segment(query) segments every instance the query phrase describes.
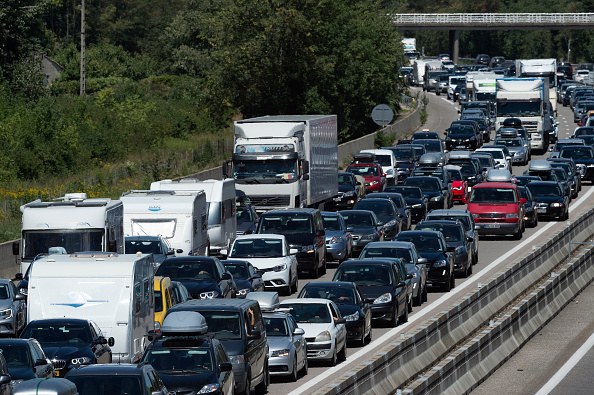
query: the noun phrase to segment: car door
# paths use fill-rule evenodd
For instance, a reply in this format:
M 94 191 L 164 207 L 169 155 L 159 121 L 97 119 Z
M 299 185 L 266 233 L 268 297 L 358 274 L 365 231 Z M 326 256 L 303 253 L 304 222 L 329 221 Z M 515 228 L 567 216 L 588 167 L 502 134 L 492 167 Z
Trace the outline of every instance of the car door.
M 52 362 L 47 358 L 40 346 L 35 340 L 31 339 L 28 342 L 29 347 L 33 361 L 33 369 L 36 377 L 39 378 L 54 377 L 54 371 Z M 43 360 L 46 362 L 44 364 L 36 365 L 38 360 Z
M 340 226 L 346 241 L 346 256 L 349 257 L 351 256 L 352 244 L 352 236 L 351 232 L 347 232 L 347 226 L 342 215 L 338 214 Z
M 216 364 L 216 368 L 219 373 L 219 380 L 221 384 L 222 388 L 221 394 L 228 394 L 232 393 L 232 388 L 234 385 L 234 381 L 232 371 L 228 371 L 224 372 L 220 371 L 219 366 L 220 363 L 230 363 L 230 359 L 224 347 L 217 341 L 214 346 L 215 350 Z
M 303 359 L 307 357 L 305 347 L 305 339 L 304 335 L 295 335 L 294 333 L 297 327 L 297 324 L 295 320 L 292 315 L 287 315 L 287 322 L 292 343 L 295 349 L 297 357 L 297 362 L 298 366 Z
M 396 296 L 398 304 L 398 311 L 399 313 L 404 311 L 408 308 L 407 304 L 408 300 L 408 295 L 409 291 L 402 272 L 399 269 L 398 265 L 395 262 L 392 266 L 392 270 L 391 275 L 393 276 L 393 280 L 394 292 Z M 404 286 L 400 285 L 404 283 Z

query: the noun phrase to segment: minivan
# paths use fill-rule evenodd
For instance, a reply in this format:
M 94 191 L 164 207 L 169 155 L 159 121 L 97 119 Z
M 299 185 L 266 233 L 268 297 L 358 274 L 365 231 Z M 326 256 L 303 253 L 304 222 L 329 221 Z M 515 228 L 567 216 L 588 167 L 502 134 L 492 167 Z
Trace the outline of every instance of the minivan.
M 297 256 L 298 268 L 299 271 L 309 271 L 312 276 L 317 278 L 320 273 L 324 274 L 326 271 L 326 261 L 325 232 L 321 213 L 319 209 L 309 208 L 298 208 L 300 209 L 278 210 L 273 210 L 263 214 L 260 218 L 256 234 L 280 234 L 285 235 L 289 248 L 298 250 Z
M 267 341 L 266 332 L 259 303 L 255 300 L 247 299 L 211 299 L 207 300 L 192 300 L 174 307 L 168 311 L 168 315 L 174 312 L 185 311 L 192 311 L 200 313 L 206 320 L 209 332 L 222 343 L 229 355 L 232 364 L 235 381 L 235 393 L 249 394 L 254 387 L 258 393 L 265 393 L 269 382 Z

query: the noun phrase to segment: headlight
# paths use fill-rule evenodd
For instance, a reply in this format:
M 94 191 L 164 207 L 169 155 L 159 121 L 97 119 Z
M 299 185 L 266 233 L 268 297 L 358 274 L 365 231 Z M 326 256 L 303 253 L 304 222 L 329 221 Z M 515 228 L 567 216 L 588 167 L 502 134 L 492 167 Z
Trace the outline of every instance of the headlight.
M 518 214 L 516 213 L 508 213 L 510 214 L 506 214 L 506 218 L 519 218 Z
M 397 221 L 396 220 L 392 220 L 382 226 L 387 227 L 391 227 L 396 225 L 397 223 Z
M 342 317 L 347 321 L 358 321 L 360 316 L 358 311 L 357 311 L 353 314 Z
M 81 365 L 88 364 L 92 363 L 92 359 L 89 357 L 81 357 L 77 358 L 73 358 L 71 361 L 71 364 L 76 365 Z
M 244 362 L 244 356 L 242 355 L 231 355 L 229 356 L 231 364 L 243 364 Z
M 382 295 L 374 300 L 373 304 L 381 304 L 388 303 L 392 301 L 392 296 L 390 293 L 386 293 Z
M 463 246 L 457 246 L 455 250 L 455 254 L 458 255 L 462 254 L 466 251 L 465 250 Z
M 329 341 L 331 340 L 331 336 L 329 332 L 328 331 L 324 331 L 320 333 L 315 337 L 315 342 L 320 342 Z
M 217 298 L 219 295 L 220 294 L 216 291 L 209 291 L 207 292 L 203 292 L 199 294 L 200 299 L 210 299 Z
M 344 243 L 345 241 L 344 237 L 342 236 L 335 236 L 331 239 L 330 243 L 333 244 L 340 243 Z
M 371 185 L 377 185 L 378 183 L 378 181 L 372 181 L 368 184 Z
M 432 196 L 431 201 L 439 201 L 443 198 L 440 196 L 436 196 L 438 197 L 433 197 Z
M 214 392 L 218 391 L 220 387 L 219 384 L 206 384 L 208 385 L 204 385 L 197 393 L 198 394 L 205 394 Z
M 435 262 L 434 266 L 437 267 L 443 267 L 448 265 L 448 261 L 446 260 L 440 260 L 436 262 Z
M 565 205 L 562 203 L 551 203 L 551 207 L 562 207 Z M 3 312 L 0 312 L 0 316 L 1 314 Z
M 376 236 L 376 234 L 370 234 L 368 235 L 363 236 L 362 235 L 361 240 L 374 240 Z
M 350 191 L 345 193 L 344 192 L 344 196 L 349 197 L 355 196 L 356 195 L 355 191 Z
M 290 350 L 288 349 L 283 349 L 281 350 L 275 350 L 271 352 L 271 357 L 282 357 L 289 356 L 290 354 Z
M 242 289 L 237 291 L 236 294 L 236 296 L 243 296 L 247 295 L 250 291 L 250 289 L 248 288 L 244 289 Z
M 273 268 L 273 271 L 278 272 L 283 271 L 287 269 L 287 267 L 286 263 L 281 263 L 283 264 L 278 265 Z
M 420 204 L 416 204 L 412 205 L 412 208 L 420 208 L 423 206 Z
M 312 253 L 314 252 L 315 246 L 313 245 L 306 245 L 301 247 L 301 252 Z
M 388 169 L 386 172 L 387 175 L 392 175 L 393 173 L 393 169 Z
M 7 308 L 9 309 L 1 310 L 0 313 L 0 319 L 8 319 L 12 318 L 13 314 L 12 308 Z

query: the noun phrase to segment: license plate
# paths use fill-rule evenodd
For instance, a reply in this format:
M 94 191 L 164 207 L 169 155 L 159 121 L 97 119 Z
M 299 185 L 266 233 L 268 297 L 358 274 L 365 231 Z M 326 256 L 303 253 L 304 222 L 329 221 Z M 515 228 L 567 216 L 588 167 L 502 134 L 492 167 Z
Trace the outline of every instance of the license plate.
M 465 146 L 463 145 L 460 145 L 456 146 L 456 148 L 465 148 Z
M 500 225 L 496 223 L 489 223 L 484 225 L 485 228 L 500 228 Z
M 56 377 L 59 377 L 60 375 L 60 371 L 56 370 L 55 373 Z
M 546 213 L 547 209 L 545 208 L 537 208 L 537 213 Z
M 343 200 L 341 198 L 337 197 L 332 199 L 337 202 Z

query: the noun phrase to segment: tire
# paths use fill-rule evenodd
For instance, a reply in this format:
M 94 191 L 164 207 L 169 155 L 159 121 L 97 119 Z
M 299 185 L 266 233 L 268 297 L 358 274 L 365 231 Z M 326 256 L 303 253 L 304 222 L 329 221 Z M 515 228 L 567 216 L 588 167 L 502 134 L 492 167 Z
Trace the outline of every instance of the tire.
M 449 292 L 451 289 L 451 277 L 452 277 L 449 273 L 448 275 L 445 282 L 443 283 L 441 287 L 443 292 Z
M 297 357 L 295 353 L 293 361 L 293 371 L 289 378 L 290 381 L 293 382 L 297 381 L 298 377 L 297 364 Z
M 425 283 L 425 286 L 423 288 L 422 300 L 423 302 L 427 302 L 428 300 L 428 293 L 427 286 Z
M 268 366 L 266 363 L 264 370 L 264 377 L 261 383 L 258 384 L 255 388 L 257 394 L 266 394 L 268 391 L 269 379 L 269 373 Z
M 328 259 L 324 258 L 322 266 L 321 271 L 320 270 L 321 275 L 325 275 L 327 272 L 327 260 Z
M 395 327 L 397 326 L 398 322 L 399 314 L 398 316 L 398 311 L 397 302 L 394 306 L 393 312 L 392 314 L 392 318 L 389 322 L 390 326 Z
M 251 393 L 251 381 L 249 377 L 246 377 L 245 389 L 239 394 L 244 395 L 250 395 Z
M 347 347 L 346 340 L 342 348 L 338 355 L 338 360 L 342 362 L 347 360 Z
M 372 329 L 370 326 L 369 331 L 369 332 L 365 339 L 368 344 L 371 343 L 372 339 Z
M 453 275 L 453 271 L 452 271 L 450 276 L 450 280 L 451 284 L 450 285 L 450 289 L 456 288 L 455 287 L 455 275 Z
M 336 366 L 337 362 L 337 358 L 336 347 L 333 354 L 333 355 L 329 362 L 329 365 L 332 366 Z
M 412 312 L 413 310 L 413 300 L 412 295 L 411 297 L 408 301 L 407 303 L 407 307 L 408 313 Z
M 514 239 L 517 240 L 521 240 L 523 235 L 522 227 L 520 225 L 520 227 L 517 233 L 515 234 L 514 235 Z
M 301 370 L 301 372 L 304 376 L 308 374 L 308 361 L 307 354 L 305 357 L 304 364 Z
M 293 286 L 290 288 L 292 288 L 291 292 L 292 290 L 291 294 L 298 291 L 298 276 L 296 276 Z
M 356 345 L 359 347 L 364 347 L 366 342 L 365 328 L 365 324 L 364 324 L 362 329 L 361 338 L 356 341 Z
M 319 269 L 316 262 L 313 269 L 310 270 L 310 274 L 312 278 L 317 279 L 319 276 Z
M 408 308 L 405 308 L 402 316 L 400 317 L 399 318 L 399 323 L 402 324 L 408 322 L 408 312 L 409 314 Z
M 423 301 L 423 293 L 422 284 L 419 284 L 419 289 L 416 297 L 413 298 L 413 302 L 414 306 L 421 306 L 421 305 Z

